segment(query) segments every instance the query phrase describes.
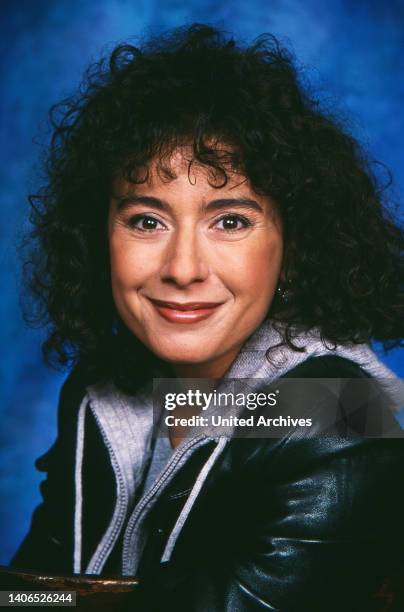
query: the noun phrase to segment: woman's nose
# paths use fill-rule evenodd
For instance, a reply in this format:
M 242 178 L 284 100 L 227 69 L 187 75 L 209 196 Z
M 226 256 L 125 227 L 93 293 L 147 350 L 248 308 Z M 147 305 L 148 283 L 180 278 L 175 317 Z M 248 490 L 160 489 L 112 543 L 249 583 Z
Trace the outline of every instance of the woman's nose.
M 185 228 L 183 231 L 178 231 L 169 242 L 164 257 L 165 261 L 161 269 L 161 279 L 164 281 L 169 281 L 173 282 L 179 286 L 184 287 L 194 282 L 201 282 L 207 278 L 209 270 L 200 239 L 195 232 Z

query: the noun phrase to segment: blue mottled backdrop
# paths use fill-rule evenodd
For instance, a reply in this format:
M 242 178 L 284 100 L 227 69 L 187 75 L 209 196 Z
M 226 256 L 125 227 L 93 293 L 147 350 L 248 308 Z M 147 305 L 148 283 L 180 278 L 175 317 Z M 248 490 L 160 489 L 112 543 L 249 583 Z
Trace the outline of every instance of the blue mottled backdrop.
M 395 193 L 401 200 L 404 189 L 404 168 L 402 163 L 402 136 L 404 132 L 404 3 L 400 0 L 370 0 L 359 2 L 344 0 L 223 0 L 45 0 L 1 0 L 0 64 L 2 90 L 1 99 L 0 195 L 1 201 L 0 245 L 2 359 L 0 365 L 0 495 L 0 563 L 7 563 L 28 527 L 32 509 L 40 500 L 38 486 L 42 476 L 34 471 L 33 460 L 50 446 L 55 437 L 57 396 L 64 375 L 47 370 L 41 361 L 40 350 L 41 332 L 26 329 L 19 310 L 20 272 L 15 246 L 26 224 L 27 208 L 26 194 L 37 185 L 38 148 L 34 138 L 43 131 L 48 107 L 74 89 L 86 65 L 116 43 L 139 34 L 197 21 L 216 24 L 248 40 L 265 31 L 272 32 L 293 49 L 315 87 L 323 91 L 328 101 L 340 108 L 353 130 L 375 157 L 389 166 L 395 178 Z M 394 370 L 404 377 L 403 352 L 397 350 L 382 358 Z

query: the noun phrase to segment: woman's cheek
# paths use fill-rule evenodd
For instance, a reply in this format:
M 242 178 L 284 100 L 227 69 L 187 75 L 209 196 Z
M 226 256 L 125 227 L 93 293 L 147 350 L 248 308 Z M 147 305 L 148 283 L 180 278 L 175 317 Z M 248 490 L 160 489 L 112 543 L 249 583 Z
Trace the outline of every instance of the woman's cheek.
M 280 272 L 282 257 L 282 245 L 281 241 L 261 242 L 257 240 L 254 245 L 249 245 L 249 249 L 241 249 L 233 260 L 231 268 L 237 271 L 238 284 L 247 292 L 252 296 L 263 296 L 266 292 L 270 292 L 276 288 Z
M 111 261 L 111 269 L 113 280 L 114 276 L 120 285 L 130 288 L 136 287 L 140 284 L 152 273 L 156 263 L 157 253 L 151 253 L 149 248 L 145 245 L 139 244 L 132 241 L 118 238 L 111 240 L 111 247 L 110 251 Z

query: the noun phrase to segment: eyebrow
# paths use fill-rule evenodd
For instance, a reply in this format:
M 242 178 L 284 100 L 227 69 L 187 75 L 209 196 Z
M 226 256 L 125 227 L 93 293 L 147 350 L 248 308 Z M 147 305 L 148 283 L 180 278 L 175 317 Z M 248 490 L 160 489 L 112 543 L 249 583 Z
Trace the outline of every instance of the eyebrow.
M 162 211 L 169 211 L 171 207 L 167 202 L 158 198 L 150 196 L 124 195 L 126 196 L 116 196 L 111 199 L 117 201 L 117 211 L 120 212 L 135 205 L 140 204 L 146 205 Z M 242 208 L 246 208 L 260 212 L 264 212 L 263 207 L 254 200 L 249 198 L 222 198 L 213 200 L 207 203 L 202 209 L 209 212 L 220 210 L 229 206 Z

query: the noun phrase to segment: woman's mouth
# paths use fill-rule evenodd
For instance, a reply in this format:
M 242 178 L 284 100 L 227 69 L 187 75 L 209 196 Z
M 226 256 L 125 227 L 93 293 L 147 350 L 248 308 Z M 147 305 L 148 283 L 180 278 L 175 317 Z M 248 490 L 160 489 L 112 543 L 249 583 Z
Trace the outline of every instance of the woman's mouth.
M 157 311 L 165 320 L 175 323 L 194 323 L 205 319 L 212 315 L 223 302 L 194 302 L 180 303 L 164 301 L 149 298 Z

